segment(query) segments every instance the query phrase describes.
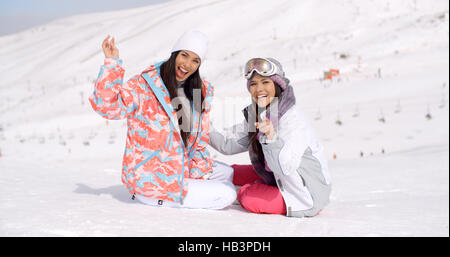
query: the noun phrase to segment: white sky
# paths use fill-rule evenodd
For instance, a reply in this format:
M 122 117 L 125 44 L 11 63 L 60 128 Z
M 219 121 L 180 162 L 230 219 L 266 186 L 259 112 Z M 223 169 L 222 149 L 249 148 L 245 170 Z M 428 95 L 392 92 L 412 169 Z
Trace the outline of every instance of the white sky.
M 96 1 L 88 0 L 4 0 L 0 0 L 0 36 L 8 34 L 12 34 L 31 27 L 45 23 L 55 19 L 76 14 L 114 10 L 133 8 L 143 6 L 169 1 L 171 0 L 94 0 Z

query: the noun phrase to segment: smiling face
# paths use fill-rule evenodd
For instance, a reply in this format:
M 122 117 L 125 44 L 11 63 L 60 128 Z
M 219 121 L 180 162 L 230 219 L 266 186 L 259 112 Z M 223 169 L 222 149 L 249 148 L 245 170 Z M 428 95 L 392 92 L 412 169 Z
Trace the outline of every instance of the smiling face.
M 193 74 L 199 68 L 201 61 L 199 56 L 193 52 L 191 51 L 185 50 L 181 50 L 178 54 L 175 61 L 175 70 L 176 80 L 179 82 L 186 80 L 189 76 Z
M 264 77 L 259 75 L 260 74 L 256 74 L 251 78 L 250 83 L 250 88 L 249 86 L 250 93 L 255 102 L 257 103 L 259 107 L 266 107 L 274 98 L 276 94 L 276 91 L 274 82 L 268 77 Z

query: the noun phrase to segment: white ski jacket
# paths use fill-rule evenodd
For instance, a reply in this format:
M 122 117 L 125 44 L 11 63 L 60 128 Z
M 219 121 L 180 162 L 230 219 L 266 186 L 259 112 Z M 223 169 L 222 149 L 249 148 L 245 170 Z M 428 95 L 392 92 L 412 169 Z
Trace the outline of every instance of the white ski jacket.
M 284 199 L 287 209 L 287 216 L 302 217 L 315 215 L 328 204 L 331 191 L 331 179 L 329 174 L 327 162 L 323 154 L 323 147 L 317 138 L 309 121 L 297 105 L 293 105 L 279 120 L 276 136 L 270 142 L 263 133 L 259 139 L 263 149 L 264 157 L 268 166 L 273 173 L 278 187 Z M 210 134 L 210 145 L 215 149 L 223 154 L 228 155 L 244 152 L 249 150 L 248 141 L 248 125 L 246 119 L 243 122 L 230 128 L 231 132 L 230 136 L 224 136 L 212 126 L 212 130 Z

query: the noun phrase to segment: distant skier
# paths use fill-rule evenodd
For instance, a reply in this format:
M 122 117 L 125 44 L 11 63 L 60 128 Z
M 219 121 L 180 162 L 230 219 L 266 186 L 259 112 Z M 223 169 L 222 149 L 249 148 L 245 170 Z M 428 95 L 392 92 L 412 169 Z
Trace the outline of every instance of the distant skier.
M 251 212 L 258 213 L 283 214 L 295 217 L 316 216 L 328 203 L 331 190 L 331 183 L 326 160 L 323 154 L 323 147 L 317 139 L 309 121 L 297 105 L 293 87 L 289 84 L 281 65 L 277 60 L 270 58 L 253 58 L 246 63 L 244 75 L 247 80 L 247 88 L 251 97 L 251 104 L 243 110 L 244 118 L 243 122 L 235 125 L 231 129 L 234 135 L 230 138 L 225 138 L 221 133 L 213 130 L 210 135 L 210 145 L 223 154 L 235 154 L 248 151 L 252 165 L 231 165 L 234 169 L 234 184 L 242 186 L 238 194 L 238 200 L 242 206 Z
M 360 155 L 361 158 L 364 157 L 364 154 L 361 150 Z
M 124 72 L 118 49 L 115 45 L 115 39 L 108 36 L 103 42 L 102 47 L 106 58 L 97 79 L 94 92 L 89 99 L 93 109 L 103 117 L 110 120 L 127 119 L 128 128 L 125 152 L 123 158 L 122 181 L 132 196 L 147 205 L 187 208 L 221 209 L 233 203 L 236 197 L 236 191 L 231 182 L 233 171 L 231 167 L 213 160 L 206 147 L 209 141 L 209 125 L 211 104 L 214 87 L 208 82 L 200 78 L 199 69 L 206 53 L 208 41 L 205 35 L 198 31 L 188 31 L 175 44 L 169 59 L 151 66 L 123 84 Z

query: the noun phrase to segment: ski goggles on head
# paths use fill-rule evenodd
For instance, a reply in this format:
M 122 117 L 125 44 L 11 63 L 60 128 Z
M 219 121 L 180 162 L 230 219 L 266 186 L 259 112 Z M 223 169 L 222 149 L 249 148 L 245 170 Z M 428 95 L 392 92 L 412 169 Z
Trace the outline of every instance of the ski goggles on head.
M 271 76 L 278 73 L 278 68 L 274 63 L 267 59 L 263 58 L 253 58 L 247 62 L 246 67 L 245 65 L 244 75 L 247 80 L 251 78 L 253 72 L 257 72 L 259 75 L 264 76 Z

